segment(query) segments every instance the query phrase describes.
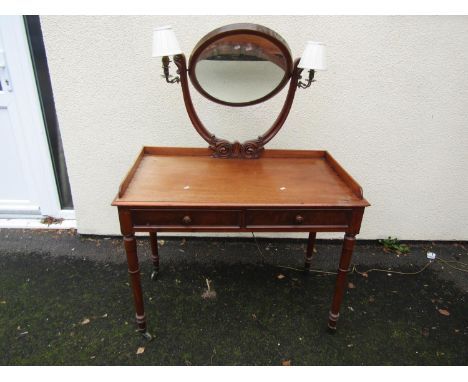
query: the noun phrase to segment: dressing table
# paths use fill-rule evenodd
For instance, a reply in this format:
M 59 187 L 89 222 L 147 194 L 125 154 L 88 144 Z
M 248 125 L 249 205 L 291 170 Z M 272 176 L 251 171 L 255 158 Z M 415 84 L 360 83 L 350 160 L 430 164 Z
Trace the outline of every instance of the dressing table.
M 356 236 L 359 232 L 365 207 L 369 206 L 359 185 L 327 151 L 265 149 L 265 145 L 277 134 L 287 118 L 297 89 L 306 89 L 313 83 L 315 71 L 325 69 L 324 44 L 309 42 L 301 59 L 293 60 L 287 43 L 274 31 L 256 24 L 233 24 L 215 30 L 203 37 L 194 49 L 188 64 L 170 27 L 154 29 L 153 56 L 162 57 L 164 77 L 168 83 L 180 84 L 186 109 L 194 128 L 208 144 L 208 148 L 144 147 L 126 176 L 112 205 L 117 207 L 123 236 L 135 306 L 138 330 L 147 338 L 152 338 L 147 330 L 135 233 L 149 232 L 153 267 L 152 279 L 156 278 L 159 271 L 157 232 L 305 232 L 309 233 L 304 269 L 309 270 L 317 232 L 345 232 L 344 240 L 332 302 L 328 317 L 328 328 L 333 331 L 336 327 Z M 189 87 L 189 78 L 196 90 L 213 102 L 232 107 L 250 106 L 268 100 L 289 84 L 285 102 L 276 120 L 268 131 L 256 138 L 240 143 L 219 138 L 209 131 L 200 119 L 193 105 Z M 170 76 L 170 55 L 177 68 L 177 76 Z M 303 74 L 307 69 L 308 74 L 304 80 Z

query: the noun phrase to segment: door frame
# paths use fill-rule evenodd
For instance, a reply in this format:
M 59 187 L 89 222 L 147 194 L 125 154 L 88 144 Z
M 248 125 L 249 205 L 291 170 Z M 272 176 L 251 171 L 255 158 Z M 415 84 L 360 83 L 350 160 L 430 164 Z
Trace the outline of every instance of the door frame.
M 27 167 L 27 174 L 32 178 L 28 181 L 38 195 L 41 215 L 31 216 L 16 214 L 0 216 L 0 218 L 15 218 L 19 217 L 30 218 L 41 218 L 45 216 L 67 219 L 75 219 L 75 210 L 63 210 L 61 206 L 44 122 L 29 45 L 23 16 L 0 16 L 6 28 L 0 31 L 7 59 L 10 64 L 8 68 L 14 93 L 2 92 L 2 96 L 15 96 L 16 91 L 15 102 L 17 106 L 17 115 L 20 120 L 21 128 L 18 132 L 17 138 L 22 147 L 18 149 L 21 160 Z

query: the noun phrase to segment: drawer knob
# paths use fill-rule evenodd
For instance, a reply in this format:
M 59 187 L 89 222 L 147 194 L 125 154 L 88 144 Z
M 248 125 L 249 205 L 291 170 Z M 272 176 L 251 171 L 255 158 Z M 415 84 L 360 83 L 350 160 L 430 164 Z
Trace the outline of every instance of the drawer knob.
M 302 224 L 304 220 L 304 219 L 301 215 L 297 215 L 295 218 L 296 223 L 298 224 Z
M 182 220 L 183 224 L 188 225 L 192 222 L 192 218 L 191 220 L 190 216 L 184 216 Z

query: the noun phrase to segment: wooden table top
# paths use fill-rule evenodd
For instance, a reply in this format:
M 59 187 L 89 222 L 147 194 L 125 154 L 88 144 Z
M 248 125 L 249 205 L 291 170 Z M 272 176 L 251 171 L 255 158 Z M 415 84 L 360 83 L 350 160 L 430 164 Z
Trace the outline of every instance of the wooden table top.
M 142 151 L 121 185 L 119 192 L 112 205 L 117 206 L 194 206 L 206 207 L 229 206 L 259 206 L 342 207 L 365 207 L 370 205 L 363 197 L 361 186 L 325 151 L 266 150 L 260 159 L 219 159 L 211 158 L 209 149 L 144 147 Z

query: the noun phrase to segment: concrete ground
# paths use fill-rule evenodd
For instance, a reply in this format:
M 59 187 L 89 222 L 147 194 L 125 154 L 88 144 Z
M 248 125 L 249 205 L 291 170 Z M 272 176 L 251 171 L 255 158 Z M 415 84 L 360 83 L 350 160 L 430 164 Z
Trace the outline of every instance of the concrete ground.
M 285 240 L 257 239 L 258 246 L 253 239 L 192 238 L 173 237 L 160 239 L 161 272 L 157 282 L 150 281 L 149 240 L 141 238 L 138 245 L 149 330 L 156 338 L 148 343 L 135 332 L 133 307 L 121 238 L 80 236 L 71 231 L 9 230 L 1 229 L 0 237 L 0 364 L 9 365 L 371 365 L 466 365 L 468 360 L 468 256 L 467 243 L 414 242 L 408 243 L 412 252 L 405 256 L 384 252 L 380 243 L 358 241 L 353 259 L 354 271 L 350 276 L 337 333 L 329 334 L 325 329 L 335 278 L 333 274 L 314 272 L 305 275 L 301 270 L 307 240 Z M 340 250 L 339 241 L 318 241 L 312 269 L 330 272 L 336 271 Z M 428 264 L 427 251 L 436 252 L 438 259 Z M 212 293 L 206 298 L 206 279 L 210 280 Z

